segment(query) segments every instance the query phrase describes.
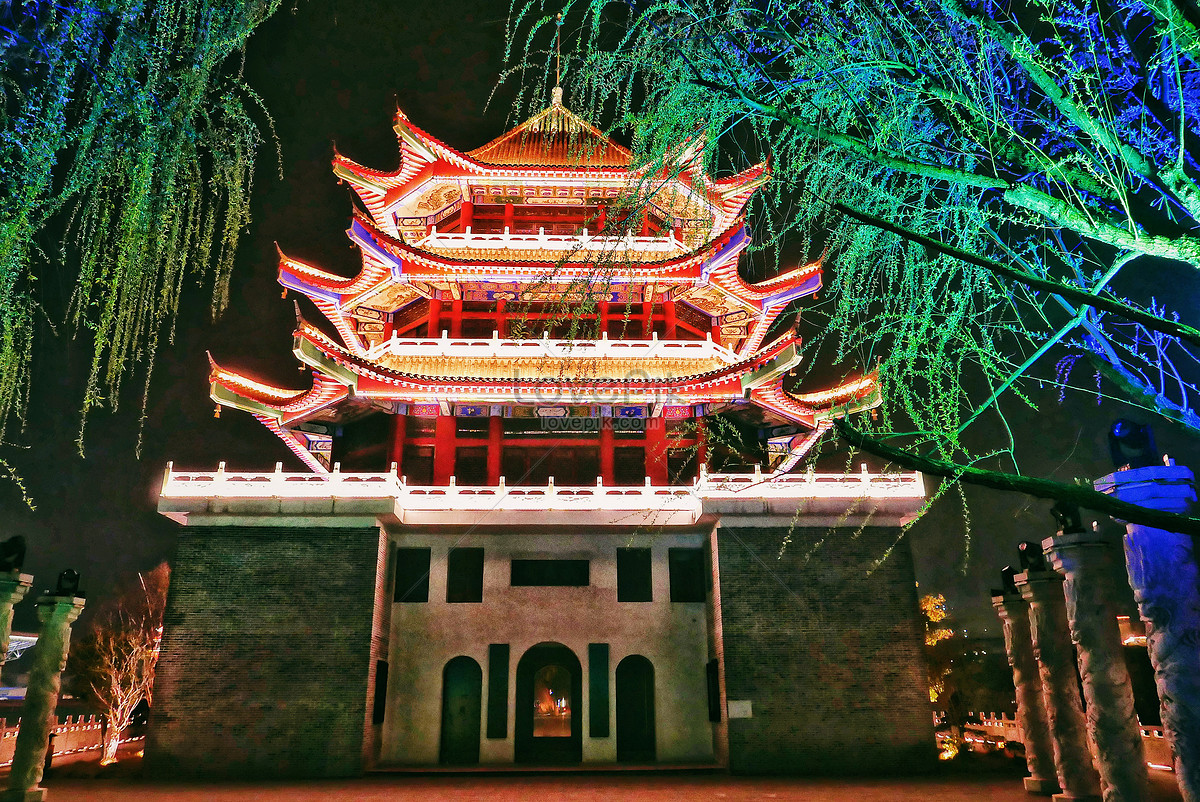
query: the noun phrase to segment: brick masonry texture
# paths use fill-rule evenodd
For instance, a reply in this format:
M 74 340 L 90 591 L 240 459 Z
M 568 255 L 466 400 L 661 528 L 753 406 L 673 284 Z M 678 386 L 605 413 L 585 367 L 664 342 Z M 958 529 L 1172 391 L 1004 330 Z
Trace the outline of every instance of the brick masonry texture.
M 912 560 L 907 542 L 900 542 L 871 575 L 867 573 L 897 539 L 893 528 L 834 529 L 741 528 L 721 526 L 718 535 L 727 700 L 751 700 L 753 717 L 729 720 L 730 768 L 736 773 L 851 774 L 921 771 L 934 764 L 934 744 Z M 791 540 L 779 558 L 784 539 Z
M 146 775 L 160 779 L 199 778 L 335 777 L 359 775 L 363 769 L 364 722 L 369 715 L 368 681 L 372 671 L 372 630 L 380 536 L 378 528 L 195 527 L 181 529 L 170 589 L 145 758 Z

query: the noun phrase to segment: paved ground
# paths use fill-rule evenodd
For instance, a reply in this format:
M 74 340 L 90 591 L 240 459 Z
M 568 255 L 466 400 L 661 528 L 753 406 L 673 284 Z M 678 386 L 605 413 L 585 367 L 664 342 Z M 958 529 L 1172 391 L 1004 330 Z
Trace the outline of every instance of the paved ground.
M 50 802 L 72 800 L 103 802 L 158 800 L 165 802 L 220 802 L 239 800 L 258 802 L 350 801 L 359 802 L 428 802 L 432 800 L 496 802 L 553 802 L 618 802 L 624 800 L 649 802 L 726 800 L 732 802 L 755 800 L 803 800 L 807 802 L 1026 802 L 1041 798 L 1026 795 L 1018 777 L 998 775 L 859 781 L 809 779 L 737 778 L 712 774 L 609 774 L 495 775 L 481 774 L 393 775 L 337 782 L 194 785 L 153 785 L 130 779 L 91 779 L 51 778 L 46 784 Z M 1154 802 L 1173 802 L 1180 799 L 1171 773 L 1153 772 Z

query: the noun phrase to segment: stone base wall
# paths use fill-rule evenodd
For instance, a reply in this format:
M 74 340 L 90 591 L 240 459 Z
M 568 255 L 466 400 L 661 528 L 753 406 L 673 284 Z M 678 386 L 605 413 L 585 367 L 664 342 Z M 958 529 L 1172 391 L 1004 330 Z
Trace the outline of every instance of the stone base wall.
M 146 775 L 159 779 L 204 778 L 331 777 L 359 775 L 363 769 L 364 722 L 369 718 L 368 680 L 372 673 L 372 630 L 381 532 L 375 527 L 343 528 L 219 527 L 191 526 L 181 529 L 168 600 L 145 758 Z
M 892 547 L 898 534 L 895 528 L 801 529 L 722 526 L 717 531 L 728 722 L 730 768 L 734 773 L 871 774 L 927 770 L 936 760 L 912 559 L 907 542 L 901 542 L 869 576 L 872 567 Z

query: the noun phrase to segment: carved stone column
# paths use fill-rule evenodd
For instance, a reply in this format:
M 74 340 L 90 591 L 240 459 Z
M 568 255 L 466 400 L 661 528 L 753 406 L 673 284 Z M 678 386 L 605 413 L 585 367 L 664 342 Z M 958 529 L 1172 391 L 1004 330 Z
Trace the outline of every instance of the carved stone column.
M 1046 539 L 1042 545 L 1054 568 L 1064 576 L 1065 605 L 1072 639 L 1075 646 L 1087 709 L 1086 718 L 1089 736 L 1096 749 L 1096 762 L 1105 801 L 1139 802 L 1148 798 L 1148 776 L 1140 730 L 1135 711 L 1131 683 L 1125 662 L 1119 627 L 1111 602 L 1110 589 L 1114 576 L 1119 577 L 1114 558 L 1119 553 L 1113 541 L 1097 532 L 1061 531 L 1056 536 Z
M 1052 798 L 1057 801 L 1086 800 L 1098 802 L 1100 798 L 1100 785 L 1087 738 L 1086 725 L 1078 688 L 1073 648 L 1070 639 L 1061 576 L 1050 570 L 1029 570 L 1013 577 L 1023 596 L 1030 603 L 1030 631 L 1043 689 L 1043 698 L 1053 747 L 1054 761 L 1061 791 Z
M 0 797 L 0 802 L 39 802 L 45 798 L 45 789 L 40 787 L 50 732 L 55 720 L 55 711 L 61 686 L 61 673 L 65 666 L 70 639 L 71 625 L 82 611 L 85 601 L 72 595 L 47 594 L 37 599 L 37 610 L 41 625 L 38 642 L 33 646 L 33 659 L 10 776 L 9 787 Z
M 1005 594 L 993 596 L 993 604 L 1002 622 L 1006 650 L 1016 689 L 1017 719 L 1023 733 L 1026 761 L 1030 776 L 1024 778 L 1024 788 L 1031 793 L 1051 794 L 1059 790 L 1054 761 L 1053 748 L 1044 707 L 1042 684 L 1030 634 L 1029 603 L 1019 595 Z
M 1147 632 L 1147 643 L 1160 699 L 1164 734 L 1171 742 L 1178 785 L 1185 802 L 1200 802 L 1200 589 L 1193 537 L 1138 524 L 1127 524 L 1124 544 L 1129 579 Z M 1170 465 L 1118 471 L 1095 482 L 1096 490 L 1112 494 L 1124 501 L 1164 511 L 1187 513 L 1196 499 L 1194 475 L 1187 467 Z
M 0 573 L 0 669 L 5 664 L 9 647 L 14 607 L 18 603 L 26 596 L 32 584 L 33 579 L 32 575 L 20 573 L 18 569 L 8 572 Z

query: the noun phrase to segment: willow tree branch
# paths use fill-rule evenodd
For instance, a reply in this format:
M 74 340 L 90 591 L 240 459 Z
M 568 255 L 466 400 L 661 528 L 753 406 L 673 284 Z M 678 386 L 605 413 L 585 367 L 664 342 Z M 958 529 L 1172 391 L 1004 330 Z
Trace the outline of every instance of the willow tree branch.
M 887 150 L 878 148 L 861 138 L 813 124 L 779 106 L 763 102 L 738 89 L 701 77 L 692 77 L 691 83 L 723 94 L 742 103 L 751 110 L 776 120 L 813 139 L 843 149 L 880 166 L 925 178 L 978 189 L 997 191 L 1006 202 L 1045 217 L 1051 224 L 1072 230 L 1087 238 L 1122 249 L 1184 262 L 1200 269 L 1200 238 L 1189 235 L 1173 237 L 1146 234 L 1095 216 L 1035 187 L 936 163 L 914 160 Z
M 1190 326 L 1158 316 L 1117 300 L 1093 294 L 1077 286 L 1033 275 L 1025 271 L 946 244 L 936 239 L 835 201 L 830 207 L 863 224 L 889 231 L 901 237 L 1031 288 L 1058 295 L 1067 300 L 1113 314 L 1200 347 L 1200 331 Z
M 1086 486 L 1063 483 L 1051 480 L 992 471 L 926 457 L 893 447 L 858 430 L 842 417 L 833 421 L 840 435 L 854 447 L 909 469 L 959 482 L 1046 499 L 1066 502 L 1131 523 L 1142 524 L 1193 536 L 1200 535 L 1200 519 L 1184 515 L 1156 510 L 1125 502 Z

